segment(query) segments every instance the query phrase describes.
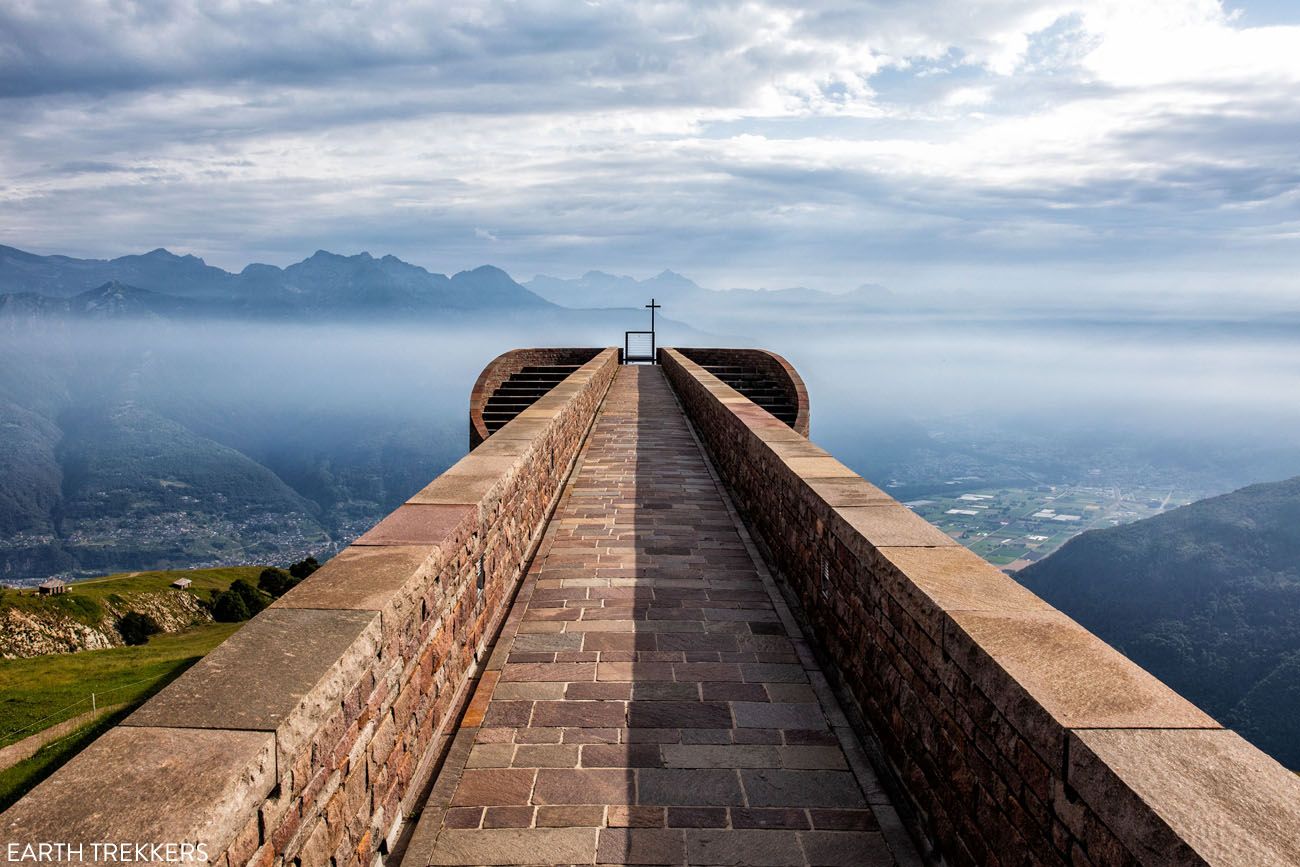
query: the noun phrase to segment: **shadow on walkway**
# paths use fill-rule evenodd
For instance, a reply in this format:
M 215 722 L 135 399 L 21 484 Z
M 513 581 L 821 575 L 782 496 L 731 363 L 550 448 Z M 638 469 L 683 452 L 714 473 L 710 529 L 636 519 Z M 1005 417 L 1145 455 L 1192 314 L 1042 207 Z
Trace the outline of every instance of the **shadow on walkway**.
M 621 367 L 523 586 L 494 657 L 505 665 L 486 674 L 462 724 L 461 737 L 434 789 L 429 808 L 445 807 L 432 849 L 408 851 L 404 864 L 654 864 L 885 865 L 894 863 L 869 802 L 883 804 L 874 786 L 869 799 L 853 774 L 780 616 L 659 367 Z

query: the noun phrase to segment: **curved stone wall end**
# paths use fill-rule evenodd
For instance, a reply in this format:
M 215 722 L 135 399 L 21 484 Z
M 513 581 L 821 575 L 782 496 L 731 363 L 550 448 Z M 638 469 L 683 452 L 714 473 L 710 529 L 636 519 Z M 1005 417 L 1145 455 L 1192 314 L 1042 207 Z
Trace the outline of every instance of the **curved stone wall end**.
M 557 347 L 553 348 L 527 348 L 513 349 L 500 354 L 484 367 L 471 389 L 469 409 L 469 447 L 472 451 L 490 436 L 482 417 L 487 401 L 501 384 L 513 374 L 528 366 L 540 365 L 585 364 L 603 350 L 595 348 Z
M 790 403 L 797 407 L 796 419 L 791 428 L 806 437 L 810 434 L 810 405 L 806 385 L 793 365 L 781 355 L 766 349 L 750 348 L 726 348 L 674 347 L 675 351 L 698 364 L 705 365 L 723 363 L 748 364 L 761 369 L 781 385 Z M 661 365 L 667 348 L 661 348 L 659 352 Z

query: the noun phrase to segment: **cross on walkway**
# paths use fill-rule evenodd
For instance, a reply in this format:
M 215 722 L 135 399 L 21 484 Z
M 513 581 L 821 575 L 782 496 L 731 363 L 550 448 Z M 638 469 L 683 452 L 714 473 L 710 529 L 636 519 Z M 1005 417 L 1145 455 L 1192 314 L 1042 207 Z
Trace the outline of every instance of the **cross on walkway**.
M 650 309 L 650 331 L 625 331 L 624 358 L 624 363 L 641 362 L 647 362 L 656 363 L 656 352 L 657 348 L 656 339 L 655 311 L 662 308 L 652 296 L 651 302 L 643 307 Z M 633 352 L 632 335 L 649 336 L 649 354 L 641 354 Z

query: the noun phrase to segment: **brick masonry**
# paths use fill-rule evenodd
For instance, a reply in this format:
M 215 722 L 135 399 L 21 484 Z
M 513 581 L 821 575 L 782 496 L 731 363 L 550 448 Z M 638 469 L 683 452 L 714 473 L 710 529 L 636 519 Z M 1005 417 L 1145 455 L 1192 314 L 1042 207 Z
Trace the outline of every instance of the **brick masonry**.
M 852 698 L 921 823 L 942 856 L 951 864 L 1114 865 L 1145 864 L 1300 865 L 1300 780 L 1125 658 L 675 350 L 664 349 L 660 362 L 758 542 L 794 593 L 838 682 Z
M 899 827 L 892 809 L 864 761 L 856 770 L 836 731 L 837 708 L 824 706 L 814 684 L 816 667 L 793 623 L 782 621 L 783 602 L 769 590 L 659 367 L 621 368 L 535 558 L 402 862 L 406 864 L 651 864 L 894 865 L 897 845 L 912 853 L 906 834 L 887 835 L 881 827 Z
M 199 843 L 210 861 L 222 866 L 247 864 L 371 865 L 392 845 L 429 762 L 448 733 L 477 662 L 503 619 L 527 558 L 618 366 L 618 350 L 606 349 L 284 597 L 0 816 L 0 837 L 5 843 L 51 841 L 86 844 L 82 853 L 61 863 L 123 863 L 117 858 L 95 858 L 89 844 L 110 841 Z
M 614 348 L 597 356 L 0 816 L 0 841 L 84 843 L 81 854 L 42 863 L 147 863 L 93 854 L 92 842 L 196 844 L 217 865 L 374 865 L 392 848 L 431 766 L 449 744 L 448 762 L 415 833 L 432 828 L 431 863 L 538 863 L 888 863 L 899 856 L 884 827 L 892 811 L 882 792 L 842 768 L 855 762 L 817 689 L 820 676 L 778 602 L 757 595 L 763 569 L 736 546 L 741 537 L 700 475 L 705 465 L 661 378 L 666 375 L 755 538 L 799 602 L 832 674 L 855 705 L 921 825 L 949 864 L 1300 865 L 1300 781 L 1113 650 L 680 354 L 664 349 L 661 369 L 622 368 Z M 622 384 L 555 521 L 545 519 L 616 375 Z M 549 536 L 534 575 L 521 574 L 544 529 Z M 510 640 L 483 659 L 499 625 Z M 654 425 L 633 411 L 643 392 Z M 458 735 L 450 729 L 474 686 Z M 507 605 L 522 579 L 521 604 Z
M 475 449 L 490 436 L 482 415 L 488 400 L 501 384 L 513 374 L 531 365 L 585 364 L 600 350 L 585 348 L 528 348 L 509 350 L 496 357 L 482 371 L 471 389 L 469 419 L 469 448 Z
M 795 410 L 795 419 L 792 428 L 806 438 L 810 431 L 810 407 L 806 386 L 795 368 L 783 357 L 769 350 L 729 348 L 724 349 L 692 347 L 679 350 L 681 354 L 700 365 L 707 367 L 716 364 L 751 367 L 763 372 L 774 382 L 780 385 L 786 400 Z

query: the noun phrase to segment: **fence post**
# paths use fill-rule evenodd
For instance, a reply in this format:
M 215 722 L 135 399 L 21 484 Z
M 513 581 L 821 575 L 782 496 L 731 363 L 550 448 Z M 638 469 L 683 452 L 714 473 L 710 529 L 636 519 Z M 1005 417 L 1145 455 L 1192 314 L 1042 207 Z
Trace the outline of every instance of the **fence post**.
M 96 712 L 97 708 L 96 701 L 96 697 L 93 691 L 91 695 L 92 703 L 92 715 Z

